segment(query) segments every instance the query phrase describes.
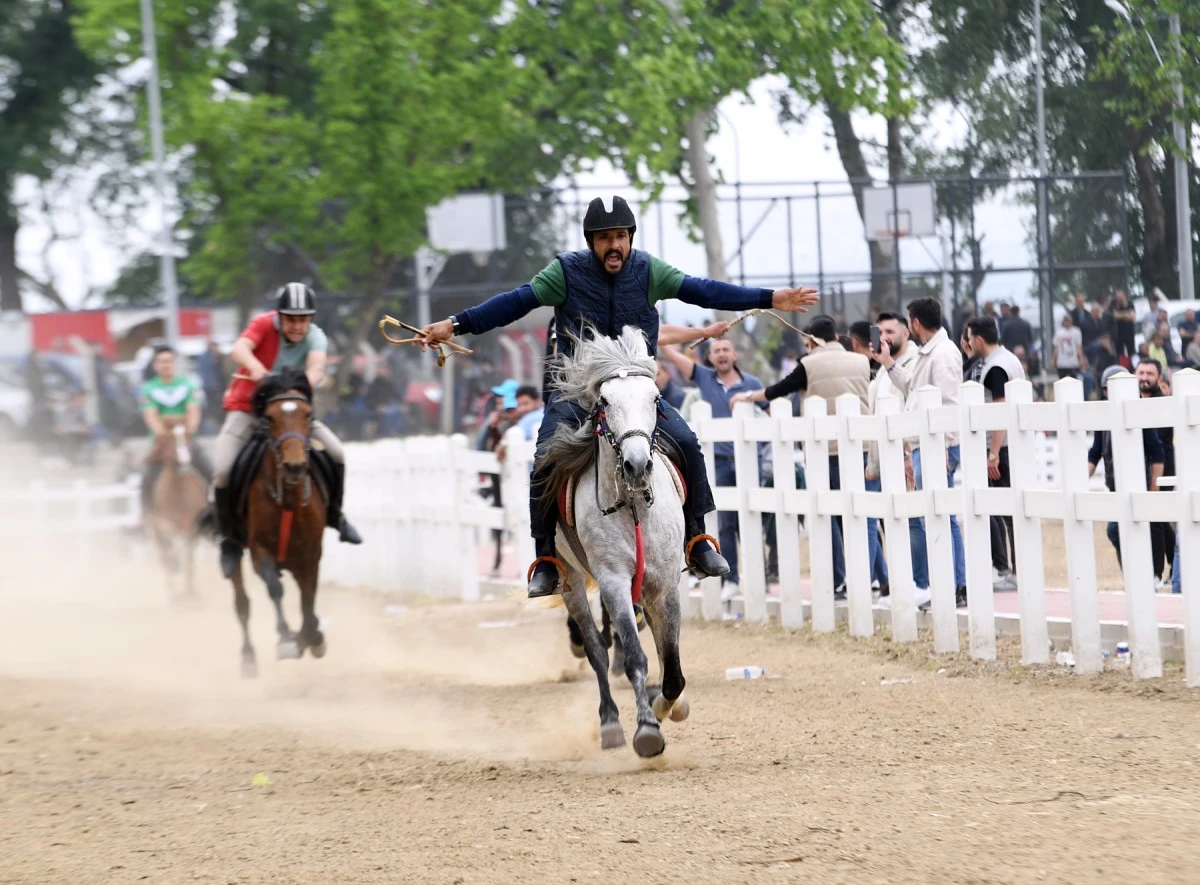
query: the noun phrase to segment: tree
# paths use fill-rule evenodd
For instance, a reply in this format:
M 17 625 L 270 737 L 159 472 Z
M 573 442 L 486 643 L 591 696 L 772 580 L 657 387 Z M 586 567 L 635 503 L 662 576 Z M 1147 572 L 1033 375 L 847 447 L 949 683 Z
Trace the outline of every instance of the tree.
M 93 85 L 99 69 L 79 47 L 71 25 L 72 4 L 70 0 L 0 0 L 0 311 L 23 309 L 20 281 L 24 275 L 16 262 L 16 240 L 20 225 L 20 208 L 15 203 L 14 191 L 19 176 L 28 175 L 44 181 L 64 162 L 63 147 L 58 138 L 66 126 L 74 102 Z

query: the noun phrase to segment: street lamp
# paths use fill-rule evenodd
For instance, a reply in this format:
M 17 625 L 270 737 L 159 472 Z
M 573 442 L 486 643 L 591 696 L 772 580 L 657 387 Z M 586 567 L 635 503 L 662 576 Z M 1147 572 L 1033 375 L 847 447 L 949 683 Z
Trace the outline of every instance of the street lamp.
M 165 326 L 168 343 L 173 347 L 178 347 L 179 331 L 178 296 L 174 257 L 174 246 L 168 216 L 163 129 L 159 73 L 157 59 L 153 12 L 150 0 L 140 0 L 143 35 L 143 52 L 150 65 L 147 93 L 155 189 L 160 212 L 160 225 L 158 233 L 158 246 L 160 253 L 160 280 L 165 304 L 166 318 Z
M 1174 174 L 1180 299 L 1191 299 L 1195 297 L 1190 204 L 1188 159 L 1189 155 L 1189 141 L 1184 124 L 1180 117 L 1183 111 L 1183 92 L 1181 75 L 1177 74 L 1173 76 L 1176 117 L 1173 121 L 1173 132 L 1177 150 L 1174 157 Z M 1141 28 L 1146 35 L 1160 67 L 1165 67 L 1162 57 L 1151 34 L 1144 26 L 1139 17 L 1134 16 L 1121 0 L 1105 0 L 1105 5 L 1129 25 Z M 1178 57 L 1182 58 L 1180 16 L 1172 13 L 1169 17 L 1171 39 Z

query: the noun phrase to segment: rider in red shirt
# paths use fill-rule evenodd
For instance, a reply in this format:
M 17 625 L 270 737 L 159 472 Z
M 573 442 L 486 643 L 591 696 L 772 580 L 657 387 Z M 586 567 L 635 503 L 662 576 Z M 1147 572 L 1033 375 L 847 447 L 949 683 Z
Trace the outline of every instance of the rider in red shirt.
M 227 415 L 216 441 L 213 472 L 215 508 L 221 542 L 221 566 L 226 578 L 232 577 L 241 558 L 242 548 L 237 536 L 235 506 L 228 483 L 236 459 L 258 426 L 252 403 L 257 384 L 272 371 L 285 367 L 302 368 L 315 390 L 325 378 L 327 339 L 324 332 L 312 320 L 316 311 L 315 294 L 311 288 L 301 283 L 288 283 L 277 292 L 277 310 L 259 316 L 252 320 L 233 347 L 230 357 L 239 368 L 222 401 Z M 333 461 L 335 480 L 327 507 L 327 525 L 338 530 L 340 541 L 360 545 L 362 538 L 341 512 L 344 483 L 344 451 L 340 441 L 320 420 L 312 419 L 310 435 Z

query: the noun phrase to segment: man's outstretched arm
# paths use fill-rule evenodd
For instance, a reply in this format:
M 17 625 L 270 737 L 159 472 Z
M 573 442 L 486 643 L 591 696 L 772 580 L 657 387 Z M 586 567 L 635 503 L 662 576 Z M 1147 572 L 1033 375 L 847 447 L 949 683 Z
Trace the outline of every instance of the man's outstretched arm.
M 513 290 L 496 295 L 481 304 L 466 310 L 457 316 L 459 332 L 463 334 L 481 334 L 511 324 L 540 306 L 557 306 L 565 300 L 565 277 L 560 263 L 556 259 L 528 283 Z M 421 349 L 449 340 L 456 335 L 454 325 L 449 318 L 426 326 L 418 335 Z

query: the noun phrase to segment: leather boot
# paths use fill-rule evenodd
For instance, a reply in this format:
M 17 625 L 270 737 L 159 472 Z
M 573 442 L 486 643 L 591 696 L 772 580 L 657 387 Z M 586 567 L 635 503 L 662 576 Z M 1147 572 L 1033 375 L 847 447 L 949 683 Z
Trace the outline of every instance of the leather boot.
M 553 595 L 557 590 L 560 576 L 558 568 L 553 562 L 547 561 L 537 562 L 528 584 L 527 595 L 530 599 Z M 535 553 L 538 558 L 556 556 L 556 549 L 554 539 L 535 538 Z
M 242 547 L 238 540 L 235 525 L 234 507 L 232 491 L 228 488 L 214 488 L 214 512 L 216 517 L 218 534 L 220 538 L 220 564 L 222 573 L 226 579 L 232 579 L 240 564 L 242 553 Z
M 721 577 L 729 573 L 730 568 L 723 556 L 714 549 L 707 540 L 701 539 L 694 543 L 688 557 L 687 567 L 696 574 L 708 577 Z M 690 514 L 685 514 L 685 538 L 688 543 L 704 533 L 703 521 Z
M 342 504 L 344 491 L 345 465 L 331 461 L 334 480 L 334 488 L 330 490 L 330 502 L 327 508 L 327 525 L 338 531 L 340 541 L 357 545 L 362 543 L 362 538 L 355 528 L 348 521 L 342 512 Z

